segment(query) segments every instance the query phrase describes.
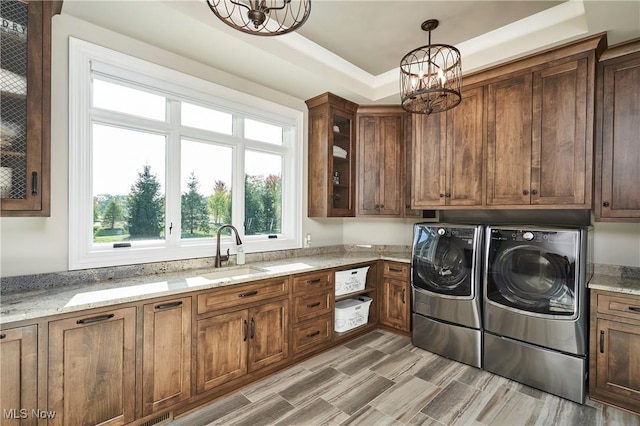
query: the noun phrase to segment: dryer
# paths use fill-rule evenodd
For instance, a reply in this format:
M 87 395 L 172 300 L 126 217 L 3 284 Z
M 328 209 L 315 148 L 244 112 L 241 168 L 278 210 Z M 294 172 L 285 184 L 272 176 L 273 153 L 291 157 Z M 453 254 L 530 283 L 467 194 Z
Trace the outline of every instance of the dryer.
M 412 306 L 412 318 L 413 324 L 412 341 L 414 345 L 448 358 L 480 368 L 482 364 L 482 355 L 481 276 L 483 227 L 476 225 L 419 223 L 414 225 L 411 268 Z
M 592 274 L 591 262 L 588 258 L 588 243 L 592 227 L 574 228 L 519 226 L 488 226 L 486 232 L 486 248 L 483 291 L 484 297 L 484 368 L 489 371 L 579 403 L 584 403 L 586 388 L 588 341 L 588 307 L 587 284 Z

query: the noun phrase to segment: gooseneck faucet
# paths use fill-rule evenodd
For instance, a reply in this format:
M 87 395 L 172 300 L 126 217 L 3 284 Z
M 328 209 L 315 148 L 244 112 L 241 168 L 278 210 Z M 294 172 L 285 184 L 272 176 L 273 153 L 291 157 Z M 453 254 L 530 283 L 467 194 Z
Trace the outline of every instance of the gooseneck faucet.
M 221 235 L 221 231 L 226 228 L 232 229 L 235 233 L 236 239 L 236 245 L 240 246 L 242 243 L 237 230 L 234 226 L 229 224 L 225 224 L 220 227 L 217 232 L 217 247 L 214 267 L 218 268 L 222 266 L 222 261 L 227 261 L 229 258 L 229 248 L 226 255 L 221 255 L 220 249 L 221 241 L 220 243 Z

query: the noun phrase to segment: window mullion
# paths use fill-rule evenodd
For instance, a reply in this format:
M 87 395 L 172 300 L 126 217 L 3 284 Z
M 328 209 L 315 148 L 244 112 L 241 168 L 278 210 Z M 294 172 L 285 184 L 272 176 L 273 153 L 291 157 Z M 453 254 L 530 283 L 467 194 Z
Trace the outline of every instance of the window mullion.
M 181 234 L 181 192 L 180 171 L 181 167 L 180 112 L 180 103 L 172 100 L 167 100 L 168 112 L 168 121 L 170 130 L 167 137 L 166 174 L 166 180 L 167 184 L 166 193 L 166 206 L 165 210 L 166 214 L 165 224 L 167 244 L 174 246 L 179 245 Z

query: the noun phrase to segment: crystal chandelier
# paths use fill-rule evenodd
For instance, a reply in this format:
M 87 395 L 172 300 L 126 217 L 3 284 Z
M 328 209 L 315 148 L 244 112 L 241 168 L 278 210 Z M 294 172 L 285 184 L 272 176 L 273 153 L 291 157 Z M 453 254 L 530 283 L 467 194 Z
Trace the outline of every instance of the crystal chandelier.
M 301 26 L 308 18 L 311 7 L 311 0 L 206 0 L 208 5 L 214 14 L 226 24 L 240 31 L 251 34 L 263 36 L 272 36 L 284 34 L 293 31 Z
M 435 19 L 431 19 L 422 23 L 421 29 L 428 32 L 428 45 L 420 47 L 410 52 L 403 57 L 400 64 L 400 93 L 402 106 L 406 111 L 418 114 L 428 114 L 442 112 L 457 106 L 461 101 L 461 84 L 462 76 L 460 51 L 451 45 L 439 44 L 431 44 L 431 31 L 438 27 L 439 21 Z

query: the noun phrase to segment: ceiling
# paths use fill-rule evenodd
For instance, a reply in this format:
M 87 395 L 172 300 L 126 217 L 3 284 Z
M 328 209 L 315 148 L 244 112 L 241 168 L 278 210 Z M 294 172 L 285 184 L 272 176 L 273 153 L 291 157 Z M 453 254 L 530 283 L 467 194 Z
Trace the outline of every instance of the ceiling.
M 605 31 L 609 46 L 640 37 L 640 0 L 612 1 L 608 0 L 530 1 L 477 1 L 313 0 L 309 19 L 297 32 L 275 37 L 260 37 L 242 33 L 225 25 L 210 11 L 205 1 L 175 0 L 166 1 L 64 0 L 62 12 L 197 61 L 300 99 L 307 99 L 324 92 L 329 91 L 360 104 L 399 103 L 398 87 L 399 63 L 404 54 L 427 43 L 427 34 L 419 27 L 424 20 L 434 18 L 440 20 L 440 25 L 432 34 L 432 43 L 454 44 L 462 53 L 463 75 L 502 62 Z

